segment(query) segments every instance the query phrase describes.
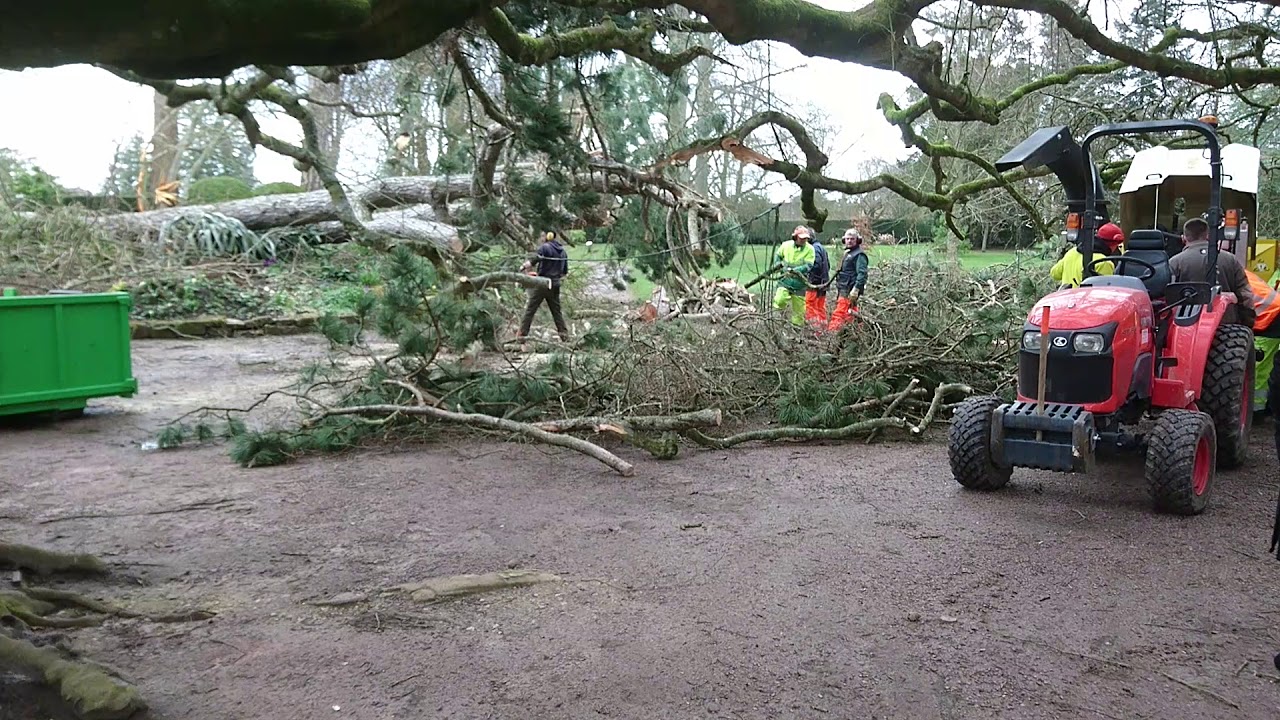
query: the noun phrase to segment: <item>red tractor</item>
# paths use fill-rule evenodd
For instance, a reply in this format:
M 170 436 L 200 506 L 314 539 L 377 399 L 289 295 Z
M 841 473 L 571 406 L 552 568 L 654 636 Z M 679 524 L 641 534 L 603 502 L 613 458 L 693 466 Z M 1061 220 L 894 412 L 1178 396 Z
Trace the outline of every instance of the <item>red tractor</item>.
M 1078 145 L 1066 127 L 1042 128 L 996 163 L 998 169 L 1049 167 L 1063 184 L 1068 204 L 1067 228 L 1083 258 L 1093 258 L 1095 233 L 1109 218 L 1101 179 L 1088 151 L 1094 140 L 1108 136 L 1191 131 L 1204 139 L 1210 182 L 1201 202 L 1210 230 L 1206 277 L 1172 282 L 1168 253 L 1177 250 L 1176 236 L 1157 228 L 1130 230 L 1124 254 L 1105 258 L 1116 268 L 1113 275 L 1096 275 L 1097 259 L 1086 264 L 1081 287 L 1056 291 L 1037 302 L 1024 325 L 1018 364 L 1017 401 L 1008 404 L 995 397 L 973 397 L 956 410 L 949 434 L 949 459 L 954 479 L 967 488 L 990 491 L 1007 485 L 1014 467 L 1078 473 L 1093 469 L 1099 448 L 1145 449 L 1145 476 L 1156 511 L 1185 515 L 1200 514 L 1208 506 L 1217 468 L 1235 468 L 1245 461 L 1252 421 L 1253 337 L 1251 328 L 1221 322 L 1235 295 L 1220 292 L 1217 277 L 1218 246 L 1225 236 L 1222 200 L 1222 159 L 1215 127 L 1196 120 L 1167 120 L 1113 124 L 1093 128 Z

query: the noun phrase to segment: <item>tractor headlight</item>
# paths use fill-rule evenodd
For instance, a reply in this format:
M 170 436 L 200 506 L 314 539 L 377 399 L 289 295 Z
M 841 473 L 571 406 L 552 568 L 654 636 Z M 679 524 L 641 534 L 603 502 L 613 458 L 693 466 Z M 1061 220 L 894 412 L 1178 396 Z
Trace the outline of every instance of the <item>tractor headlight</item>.
M 1075 351 L 1081 353 L 1099 353 L 1105 348 L 1105 339 L 1103 335 L 1098 333 L 1078 333 L 1073 336 L 1072 343 Z
M 1041 348 L 1041 333 L 1037 330 L 1024 331 L 1022 338 L 1022 348 L 1029 351 L 1038 352 Z

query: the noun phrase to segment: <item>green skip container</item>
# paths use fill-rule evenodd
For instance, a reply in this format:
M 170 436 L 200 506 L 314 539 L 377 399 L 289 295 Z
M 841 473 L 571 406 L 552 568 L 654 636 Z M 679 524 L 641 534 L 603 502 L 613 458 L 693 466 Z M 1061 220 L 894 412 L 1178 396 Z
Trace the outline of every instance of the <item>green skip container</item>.
M 20 295 L 7 287 L 0 295 L 0 416 L 32 413 L 81 411 L 89 399 L 113 396 L 131 397 L 137 390 L 137 383 L 132 374 L 130 323 L 131 299 L 127 293 Z

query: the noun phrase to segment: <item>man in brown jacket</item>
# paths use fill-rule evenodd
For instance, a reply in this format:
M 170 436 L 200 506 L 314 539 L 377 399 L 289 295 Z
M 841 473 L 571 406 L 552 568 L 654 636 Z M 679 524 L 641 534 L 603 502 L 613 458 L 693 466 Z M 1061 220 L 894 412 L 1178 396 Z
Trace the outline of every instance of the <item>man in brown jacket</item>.
M 1174 282 L 1197 282 L 1205 280 L 1208 267 L 1209 225 L 1203 218 L 1192 218 L 1185 223 L 1183 233 L 1184 250 L 1170 260 L 1170 267 Z M 1237 257 L 1221 250 L 1217 255 L 1217 271 L 1216 280 L 1222 292 L 1231 292 L 1237 299 L 1237 303 L 1226 312 L 1222 322 L 1252 326 L 1256 317 L 1254 300 L 1245 271 Z M 1215 276 L 1208 274 L 1209 282 L 1215 282 Z

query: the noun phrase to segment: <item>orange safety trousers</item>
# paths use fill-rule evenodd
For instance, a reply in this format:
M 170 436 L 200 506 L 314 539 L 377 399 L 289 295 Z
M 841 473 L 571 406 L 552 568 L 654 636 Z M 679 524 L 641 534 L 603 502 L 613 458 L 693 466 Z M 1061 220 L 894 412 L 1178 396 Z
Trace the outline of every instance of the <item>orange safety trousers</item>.
M 806 293 L 805 304 L 805 320 L 807 324 L 815 326 L 820 329 L 827 325 L 826 306 L 826 295 L 810 288 Z
M 852 304 L 851 299 L 845 295 L 839 298 L 835 309 L 832 314 L 827 329 L 831 332 L 837 332 L 848 323 L 853 321 L 858 311 L 858 307 Z

